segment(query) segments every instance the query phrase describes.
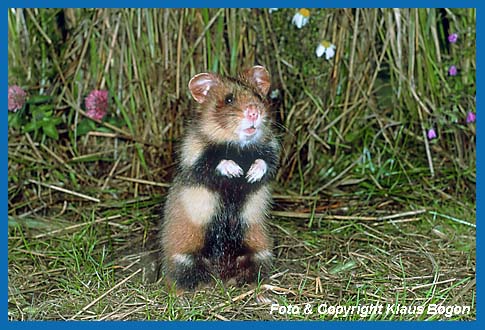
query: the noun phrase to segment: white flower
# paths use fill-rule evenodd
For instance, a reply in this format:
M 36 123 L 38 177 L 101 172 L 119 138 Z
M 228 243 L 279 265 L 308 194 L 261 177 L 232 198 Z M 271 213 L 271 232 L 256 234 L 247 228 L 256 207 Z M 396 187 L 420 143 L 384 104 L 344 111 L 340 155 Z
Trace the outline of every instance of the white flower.
M 280 93 L 279 89 L 274 89 L 270 94 L 270 98 L 272 99 L 276 99 L 278 98 Z
M 278 10 L 278 8 L 269 8 L 268 11 L 270 15 L 271 13 Z
M 321 57 L 324 53 L 325 54 L 325 58 L 326 60 L 330 60 L 333 56 L 334 58 L 336 46 L 327 41 L 322 41 L 318 46 L 316 50 L 316 53 L 317 57 Z
M 292 20 L 292 23 L 296 25 L 299 29 L 300 28 L 307 24 L 309 20 L 310 15 L 310 11 L 308 9 L 304 8 L 302 8 L 295 14 Z

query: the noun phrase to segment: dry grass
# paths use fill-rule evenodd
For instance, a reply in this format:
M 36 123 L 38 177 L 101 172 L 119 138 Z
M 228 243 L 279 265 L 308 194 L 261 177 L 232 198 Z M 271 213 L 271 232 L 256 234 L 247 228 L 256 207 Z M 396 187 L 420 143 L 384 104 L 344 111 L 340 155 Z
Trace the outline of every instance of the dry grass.
M 152 10 L 146 9 L 19 9 L 9 12 L 9 85 L 17 84 L 27 89 L 31 102 L 24 110 L 9 116 L 9 319 L 333 319 L 327 315 L 270 315 L 270 305 L 257 305 L 255 297 L 261 293 L 282 305 L 322 304 L 354 306 L 382 303 L 422 306 L 434 304 L 471 306 L 471 314 L 454 316 L 397 314 L 367 316 L 363 319 L 475 319 L 475 127 L 465 122 L 467 111 L 475 111 L 475 9 L 438 9 L 312 10 L 311 22 L 300 31 L 290 24 L 294 10 L 286 9 L 269 14 L 267 10 L 209 9 Z M 186 86 L 192 74 L 208 70 L 228 74 L 256 63 L 264 65 L 273 73 L 273 89 L 280 93 L 272 100 L 277 132 L 283 147 L 282 165 L 274 185 L 275 201 L 271 224 L 277 258 L 271 280 L 256 287 L 235 288 L 222 285 L 179 297 L 156 281 L 154 265 L 156 223 L 174 168 L 174 151 L 192 107 Z M 93 89 L 108 89 L 111 99 L 110 115 L 100 123 L 86 119 L 83 98 Z M 59 139 L 50 138 L 43 130 L 25 130 L 44 105 L 41 116 L 56 123 Z M 313 55 L 322 38 L 337 45 L 335 58 L 328 62 Z M 445 37 L 457 30 L 460 44 L 450 46 Z M 454 78 L 445 74 L 449 65 L 458 65 L 460 74 Z M 435 127 L 440 137 L 430 141 L 425 137 L 429 127 Z M 336 319 L 361 319 L 358 314 Z

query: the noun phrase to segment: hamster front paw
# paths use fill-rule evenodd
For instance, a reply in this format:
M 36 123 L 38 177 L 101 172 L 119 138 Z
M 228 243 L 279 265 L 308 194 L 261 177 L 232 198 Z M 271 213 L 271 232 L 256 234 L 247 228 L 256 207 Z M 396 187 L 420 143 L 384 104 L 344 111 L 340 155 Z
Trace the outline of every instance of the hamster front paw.
M 238 164 L 231 160 L 222 160 L 215 169 L 222 175 L 230 178 L 237 177 L 239 177 L 244 173 L 242 169 Z
M 261 179 L 267 171 L 267 165 L 265 161 L 261 159 L 256 159 L 252 165 L 251 166 L 246 175 L 246 178 L 249 183 L 253 183 L 261 180 Z

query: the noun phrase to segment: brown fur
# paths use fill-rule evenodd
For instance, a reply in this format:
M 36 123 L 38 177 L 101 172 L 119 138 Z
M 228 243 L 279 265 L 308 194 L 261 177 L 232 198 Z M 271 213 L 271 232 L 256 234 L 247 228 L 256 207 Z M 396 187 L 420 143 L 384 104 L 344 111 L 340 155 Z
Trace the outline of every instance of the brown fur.
M 185 211 L 181 210 L 176 214 L 172 214 L 172 221 L 167 222 L 165 230 L 165 241 L 164 250 L 168 259 L 176 254 L 185 254 L 190 253 L 199 249 L 203 246 L 204 238 L 204 229 L 202 226 L 194 224 L 187 215 Z
M 250 225 L 247 231 L 245 238 L 245 242 L 249 249 L 255 253 L 262 251 L 271 249 L 271 243 L 267 233 L 266 229 L 262 223 L 255 223 Z

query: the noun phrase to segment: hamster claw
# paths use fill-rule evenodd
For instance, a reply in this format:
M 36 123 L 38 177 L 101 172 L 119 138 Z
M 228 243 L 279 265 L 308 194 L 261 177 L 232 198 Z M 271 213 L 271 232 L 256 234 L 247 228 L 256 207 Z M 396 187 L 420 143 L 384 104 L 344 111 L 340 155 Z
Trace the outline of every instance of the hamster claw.
M 242 169 L 238 164 L 231 160 L 222 160 L 216 168 L 217 171 L 222 175 L 231 178 L 236 177 L 240 177 L 244 173 Z
M 249 183 L 254 183 L 261 180 L 262 177 L 266 174 L 267 170 L 267 165 L 265 161 L 261 159 L 257 159 L 251 166 L 246 175 L 246 178 Z
M 265 305 L 269 304 L 276 303 L 276 300 L 273 299 L 262 293 L 260 293 L 255 296 L 256 303 L 259 305 Z

